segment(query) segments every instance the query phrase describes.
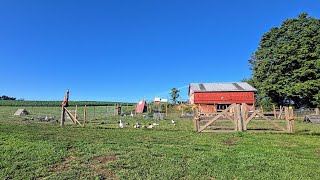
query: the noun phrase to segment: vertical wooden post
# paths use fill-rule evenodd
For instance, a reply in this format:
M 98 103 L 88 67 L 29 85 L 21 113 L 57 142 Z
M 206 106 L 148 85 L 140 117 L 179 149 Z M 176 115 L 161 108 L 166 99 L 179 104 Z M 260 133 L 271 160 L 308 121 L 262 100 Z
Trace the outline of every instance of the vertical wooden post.
M 199 132 L 199 117 L 198 110 L 196 107 L 194 110 L 194 121 L 193 119 L 194 125 L 194 131 Z
M 86 108 L 87 106 L 85 104 L 84 109 L 84 119 L 83 126 L 85 126 L 86 119 L 87 111 L 86 113 Z
M 247 109 L 245 104 L 243 103 L 242 102 L 241 108 L 242 122 L 243 126 L 243 130 L 246 131 L 247 129 L 246 118 L 247 120 Z
M 316 108 L 315 110 L 315 114 L 318 115 L 320 115 L 319 108 Z
M 276 119 L 277 118 L 276 113 L 276 108 L 274 104 L 273 103 L 273 107 L 274 119 Z
M 239 123 L 237 118 L 237 114 L 236 110 L 237 112 L 236 108 L 236 104 L 232 103 L 234 104 L 229 105 L 233 107 L 230 108 L 230 112 L 234 113 L 233 114 L 234 126 L 234 130 L 237 131 L 238 131 L 238 123 Z
M 168 104 L 165 105 L 166 117 L 168 116 Z
M 193 119 L 194 127 L 194 131 L 198 132 L 198 122 L 197 124 L 198 119 L 196 118 Z
M 294 119 L 293 107 L 291 106 L 289 106 L 288 110 L 289 108 L 289 119 Z
M 288 109 L 289 113 L 289 121 L 290 127 L 289 132 L 292 133 L 294 132 L 294 115 L 293 108 L 291 105 Z
M 288 107 L 284 107 L 285 118 L 287 126 L 287 132 L 290 133 L 291 133 L 291 124 L 289 118 L 290 114 L 289 116 L 289 108 Z
M 242 132 L 243 130 L 243 124 L 241 114 L 241 105 L 240 104 L 236 104 L 237 119 L 238 123 L 238 131 Z
M 285 120 L 288 121 L 288 109 L 287 107 L 284 107 Z M 287 128 L 288 126 L 288 122 L 287 123 Z
M 280 111 L 279 112 L 278 119 L 282 119 L 281 118 L 283 112 L 283 108 L 284 107 L 280 106 Z
M 64 127 L 65 117 L 65 110 L 63 106 L 62 105 L 61 113 L 61 117 L 60 126 L 63 127 Z
M 62 108 L 61 113 L 61 119 L 60 126 L 62 127 L 64 126 L 65 118 L 65 111 L 66 111 L 65 107 L 68 107 L 69 91 L 70 90 L 67 90 L 63 101 L 61 105 Z
M 185 106 L 181 105 L 181 109 L 182 111 L 181 115 L 185 114 L 184 113 L 184 107 Z
M 264 112 L 263 108 L 264 107 L 260 106 L 261 113 L 263 114 Z
M 77 119 L 77 114 L 78 106 L 76 104 L 75 111 L 75 119 Z

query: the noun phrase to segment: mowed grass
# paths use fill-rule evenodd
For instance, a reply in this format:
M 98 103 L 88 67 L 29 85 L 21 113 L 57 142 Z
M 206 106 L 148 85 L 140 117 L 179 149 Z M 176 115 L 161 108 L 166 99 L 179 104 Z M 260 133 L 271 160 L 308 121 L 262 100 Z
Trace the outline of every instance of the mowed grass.
M 32 121 L 21 121 L 22 118 L 12 117 L 6 119 L 2 117 L 0 121 L 0 179 L 319 179 L 320 169 L 320 126 L 296 121 L 296 134 L 246 133 L 197 133 L 192 131 L 192 119 L 178 119 L 175 126 L 170 123 L 170 119 L 157 121 L 160 125 L 153 129 L 135 129 L 131 127 L 137 122 L 148 124 L 156 121 L 146 118 L 137 118 L 121 117 L 122 121 L 129 123 L 129 127 L 123 129 L 117 128 L 118 117 L 112 117 L 94 120 L 87 124 L 85 128 L 69 124 L 64 128 L 60 128 L 58 124 Z

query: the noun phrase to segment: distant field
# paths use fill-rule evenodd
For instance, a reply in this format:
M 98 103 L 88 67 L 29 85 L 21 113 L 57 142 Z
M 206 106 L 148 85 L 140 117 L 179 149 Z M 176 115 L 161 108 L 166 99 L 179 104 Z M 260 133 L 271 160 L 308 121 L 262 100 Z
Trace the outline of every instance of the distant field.
M 115 117 L 111 115 L 96 118 L 87 123 L 85 128 L 69 124 L 64 128 L 60 128 L 56 122 L 41 122 L 34 120 L 25 120 L 25 116 L 11 116 L 13 109 L 9 107 L 0 107 L 0 162 L 0 179 L 319 179 L 320 169 L 320 126 L 296 121 L 296 134 L 246 133 L 230 133 L 226 134 L 196 133 L 192 131 L 192 119 L 178 119 L 176 125 L 171 124 L 171 119 L 157 121 L 160 125 L 153 129 L 135 129 L 131 127 L 137 122 L 147 125 L 156 121 L 149 118 L 137 117 Z M 130 125 L 126 128 L 120 129 L 117 124 L 120 119 Z M 54 108 L 38 107 L 40 112 L 52 113 Z M 106 113 L 105 106 L 98 110 Z M 56 112 L 60 113 L 60 108 L 56 106 Z
M 0 100 L 0 106 L 61 106 L 61 102 L 63 101 L 38 101 L 12 100 Z M 72 106 L 79 105 L 77 106 L 82 106 L 86 105 L 91 106 L 112 106 L 115 104 L 120 103 L 118 102 L 111 102 L 93 101 L 69 101 L 69 105 Z M 135 103 L 122 103 L 120 104 L 127 105 L 127 104 L 131 106 Z
M 15 120 L 20 119 L 33 118 L 35 119 L 39 117 L 53 117 L 57 120 L 60 118 L 61 114 L 61 107 L 57 106 L 0 106 L 0 119 Z M 113 116 L 115 112 L 115 107 L 113 106 L 87 106 L 86 108 L 87 116 L 87 120 L 91 120 L 104 118 L 108 116 Z M 14 112 L 15 113 L 17 109 L 21 109 L 21 108 L 25 109 L 28 111 L 29 115 L 18 117 L 20 116 L 14 116 Z M 79 105 L 77 109 L 78 118 L 79 120 L 83 120 L 84 106 Z M 124 105 L 122 108 L 122 112 L 127 113 L 128 113 L 134 110 L 134 107 L 129 105 L 128 106 Z M 71 106 L 67 108 L 74 113 L 75 109 L 75 106 Z

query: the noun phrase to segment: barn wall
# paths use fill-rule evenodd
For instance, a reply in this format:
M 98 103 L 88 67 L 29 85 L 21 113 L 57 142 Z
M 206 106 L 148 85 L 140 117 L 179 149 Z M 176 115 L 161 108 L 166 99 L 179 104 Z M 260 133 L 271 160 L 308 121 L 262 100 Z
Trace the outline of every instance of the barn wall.
M 194 95 L 194 103 L 197 104 L 224 104 L 241 103 L 254 104 L 254 92 L 195 92 Z
M 189 100 L 190 104 L 194 104 L 194 93 L 190 95 Z

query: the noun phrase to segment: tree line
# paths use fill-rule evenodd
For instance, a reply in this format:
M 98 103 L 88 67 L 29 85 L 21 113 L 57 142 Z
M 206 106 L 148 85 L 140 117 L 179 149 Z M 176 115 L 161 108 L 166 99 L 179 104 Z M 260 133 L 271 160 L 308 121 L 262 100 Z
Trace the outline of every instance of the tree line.
M 16 100 L 16 98 L 7 96 L 5 95 L 1 96 L 0 95 L 0 100 Z

